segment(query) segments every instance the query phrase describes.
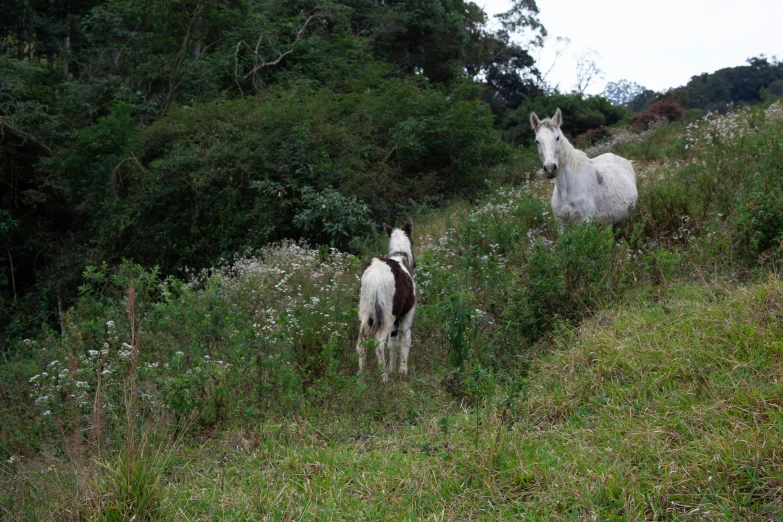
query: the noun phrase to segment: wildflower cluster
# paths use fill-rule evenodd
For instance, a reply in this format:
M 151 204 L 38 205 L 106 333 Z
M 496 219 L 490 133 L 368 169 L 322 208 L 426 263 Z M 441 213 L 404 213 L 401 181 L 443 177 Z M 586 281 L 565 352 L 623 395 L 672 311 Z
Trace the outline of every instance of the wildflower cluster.
M 723 146 L 736 143 L 744 135 L 748 132 L 750 128 L 748 119 L 749 109 L 741 109 L 722 114 L 709 112 L 701 119 L 691 123 L 686 127 L 685 136 L 686 143 L 685 148 L 690 149 L 702 147 Z
M 48 362 L 44 371 L 30 378 L 31 397 L 43 416 L 61 421 L 66 420 L 77 425 L 87 425 L 90 414 L 96 406 L 104 410 L 110 410 L 119 404 L 122 390 L 123 378 L 127 373 L 131 364 L 132 347 L 126 342 L 122 341 L 114 320 L 106 320 L 101 329 L 101 336 L 83 353 L 76 352 L 83 344 L 78 332 L 71 328 L 67 330 L 65 335 L 60 341 L 64 349 L 62 357 Z
M 780 101 L 776 101 L 768 107 L 765 111 L 765 117 L 768 122 L 775 124 L 783 124 L 783 103 Z
M 345 296 L 353 293 L 356 280 L 352 268 L 356 263 L 354 257 L 333 248 L 327 252 L 310 248 L 304 243 L 287 242 L 277 246 L 266 247 L 255 255 L 244 254 L 236 257 L 232 263 L 227 263 L 211 274 L 211 285 L 219 284 L 221 297 L 235 308 L 242 309 L 250 316 L 255 337 L 276 336 L 289 342 L 296 342 L 304 336 L 316 332 L 327 337 L 333 333 L 343 333 L 348 326 L 348 318 L 342 305 Z
M 150 304 L 141 318 L 142 344 L 137 367 L 137 395 L 147 407 L 163 408 L 185 415 L 196 409 L 213 422 L 229 407 L 237 407 L 243 401 L 281 389 L 294 393 L 301 389 L 301 375 L 323 371 L 315 366 L 331 364 L 349 351 L 357 277 L 357 259 L 338 250 L 313 249 L 302 243 L 289 242 L 267 247 L 255 253 L 246 252 L 213 269 L 190 274 L 189 282 L 177 284 L 165 281 L 162 301 Z M 33 398 L 45 416 L 79 416 L 86 423 L 96 406 L 109 411 L 122 405 L 123 386 L 127 384 L 133 352 L 127 326 L 117 327 L 126 311 L 122 301 L 105 311 L 108 318 L 98 331 L 83 331 L 79 325 L 66 321 L 67 331 L 53 351 L 64 355 L 49 363 L 45 371 L 31 379 Z M 320 355 L 326 344 L 331 351 L 327 357 Z

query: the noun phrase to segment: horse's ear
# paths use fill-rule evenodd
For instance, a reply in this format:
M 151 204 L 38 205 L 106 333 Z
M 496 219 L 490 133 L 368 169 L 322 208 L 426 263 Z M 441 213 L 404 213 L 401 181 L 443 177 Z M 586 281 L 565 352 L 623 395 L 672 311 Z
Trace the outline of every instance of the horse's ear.
M 388 235 L 390 237 L 392 233 L 393 229 L 393 228 L 384 222 L 383 225 L 385 231 Z
M 403 228 L 404 233 L 405 232 L 407 236 L 411 237 L 412 229 L 412 218 L 408 218 L 408 219 L 402 228 Z
M 552 123 L 554 126 L 559 128 L 562 123 L 562 115 L 561 111 L 558 107 L 556 111 L 556 112 L 552 119 Z
M 530 119 L 531 126 L 534 131 L 538 131 L 537 130 L 541 123 L 540 120 L 535 113 L 536 112 L 531 112 Z

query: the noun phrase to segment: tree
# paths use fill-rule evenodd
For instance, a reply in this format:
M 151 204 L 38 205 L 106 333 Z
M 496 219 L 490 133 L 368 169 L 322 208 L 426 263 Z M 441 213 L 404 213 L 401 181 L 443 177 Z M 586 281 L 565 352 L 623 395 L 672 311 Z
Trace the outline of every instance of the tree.
M 575 86 L 574 91 L 579 94 L 584 94 L 591 84 L 595 81 L 603 78 L 603 73 L 598 64 L 598 60 L 600 56 L 595 50 L 589 49 L 576 57 L 576 70 L 577 82 Z

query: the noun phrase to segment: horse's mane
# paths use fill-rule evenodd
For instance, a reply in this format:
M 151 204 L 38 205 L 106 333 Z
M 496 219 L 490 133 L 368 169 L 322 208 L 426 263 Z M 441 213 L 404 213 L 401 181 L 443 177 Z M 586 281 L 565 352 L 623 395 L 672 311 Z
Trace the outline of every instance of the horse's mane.
M 589 163 L 590 159 L 584 152 L 577 149 L 572 145 L 565 135 L 561 132 L 561 139 L 560 160 L 564 160 L 569 169 L 572 174 L 576 174 L 585 162 Z M 541 121 L 541 125 L 545 126 L 554 132 L 559 129 L 551 122 L 551 118 L 547 118 Z

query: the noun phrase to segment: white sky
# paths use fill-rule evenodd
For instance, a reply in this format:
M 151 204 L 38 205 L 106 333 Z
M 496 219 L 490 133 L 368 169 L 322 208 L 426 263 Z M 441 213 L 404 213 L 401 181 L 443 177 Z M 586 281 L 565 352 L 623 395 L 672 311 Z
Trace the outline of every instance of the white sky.
M 555 36 L 568 37 L 571 42 L 547 78 L 548 83 L 559 86 L 561 91 L 569 93 L 576 83 L 576 57 L 591 48 L 599 54 L 598 64 L 604 72 L 604 78 L 596 80 L 586 92 L 593 94 L 602 92 L 607 82 L 625 79 L 657 91 L 686 84 L 691 76 L 733 66 L 744 65 L 747 58 L 763 53 L 783 60 L 783 0 L 658 0 L 654 3 L 634 0 L 537 0 L 541 22 L 547 30 L 550 41 L 541 54 L 539 68 L 546 70 L 553 64 Z M 473 0 L 490 15 L 506 11 L 511 5 L 511 0 Z

